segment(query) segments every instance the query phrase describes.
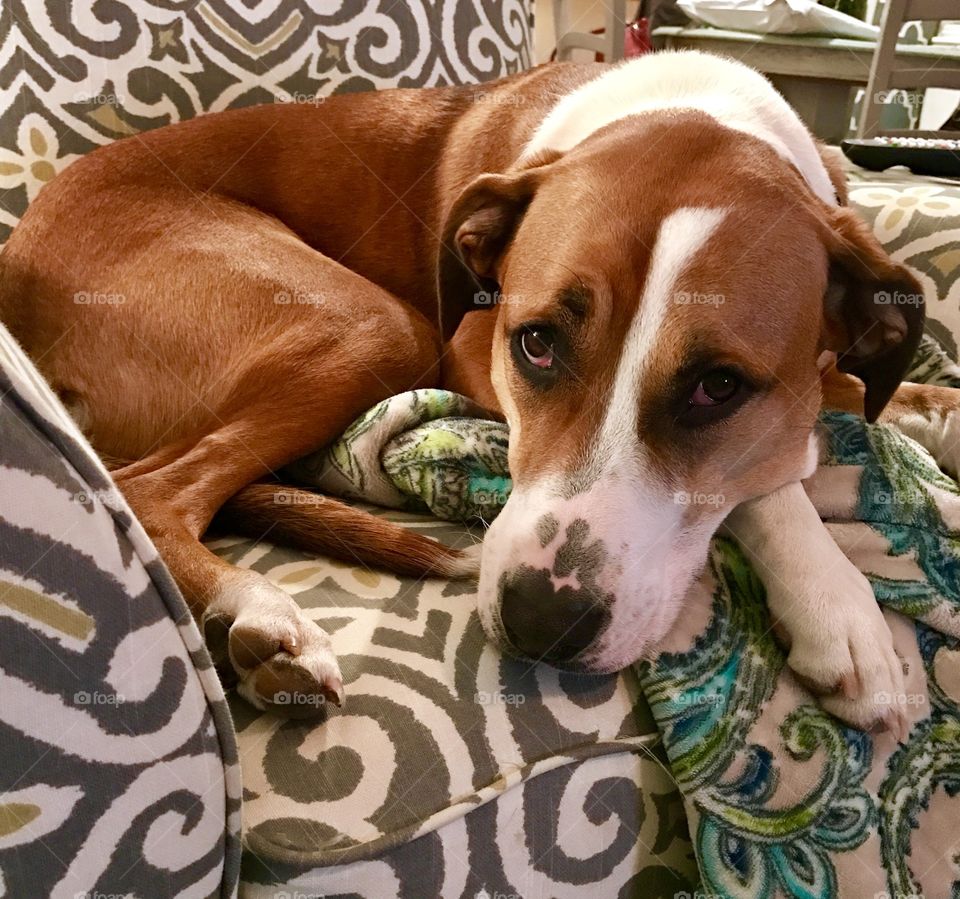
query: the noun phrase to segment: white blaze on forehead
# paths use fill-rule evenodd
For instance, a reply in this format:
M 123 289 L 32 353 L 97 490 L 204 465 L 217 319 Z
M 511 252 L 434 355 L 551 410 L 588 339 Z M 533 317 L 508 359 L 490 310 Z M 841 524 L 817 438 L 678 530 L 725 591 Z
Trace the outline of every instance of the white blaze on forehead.
M 637 420 L 640 390 L 645 368 L 658 338 L 668 311 L 673 304 L 678 279 L 719 226 L 726 215 L 726 209 L 696 208 L 679 208 L 666 217 L 660 226 L 650 262 L 643 295 L 625 339 L 613 386 L 609 407 L 599 434 L 593 458 L 603 467 L 621 463 L 625 456 L 637 456 Z
M 816 196 L 830 205 L 837 205 L 835 191 L 812 136 L 791 107 L 761 74 L 736 61 L 695 51 L 651 53 L 619 65 L 563 97 L 542 122 L 521 156 L 520 163 L 544 150 L 566 152 L 598 130 L 628 116 L 663 110 L 697 110 L 708 114 L 720 124 L 766 141 L 781 157 L 795 166 Z

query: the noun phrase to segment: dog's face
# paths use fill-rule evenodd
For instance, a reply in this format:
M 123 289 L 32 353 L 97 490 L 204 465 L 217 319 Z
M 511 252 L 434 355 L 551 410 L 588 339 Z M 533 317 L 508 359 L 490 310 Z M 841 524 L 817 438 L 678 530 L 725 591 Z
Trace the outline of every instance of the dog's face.
M 874 418 L 898 382 L 920 333 L 921 307 L 883 303 L 883 295 L 920 293 L 904 269 L 893 264 L 849 211 L 828 208 L 809 193 L 798 175 L 765 144 L 693 114 L 663 122 L 658 115 L 624 120 L 599 132 L 563 157 L 513 175 L 483 176 L 455 204 L 445 237 L 463 263 L 441 260 L 441 297 L 448 316 L 450 289 L 465 291 L 461 265 L 500 288 L 492 361 L 492 382 L 511 429 L 510 460 L 514 491 L 484 541 L 479 592 L 481 618 L 489 636 L 515 653 L 582 670 L 614 671 L 638 659 L 666 634 L 707 554 L 710 538 L 733 506 L 809 475 L 816 464 L 815 420 L 820 406 L 818 356 L 834 349 L 867 384 L 867 412 Z M 645 158 L 639 148 L 660 145 Z

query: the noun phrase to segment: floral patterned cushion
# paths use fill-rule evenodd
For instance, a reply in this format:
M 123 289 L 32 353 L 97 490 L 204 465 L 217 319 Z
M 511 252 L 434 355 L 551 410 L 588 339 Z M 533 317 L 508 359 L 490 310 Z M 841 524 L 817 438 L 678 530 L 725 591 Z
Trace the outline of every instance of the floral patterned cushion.
M 642 669 L 642 684 L 661 730 L 675 776 L 686 797 L 688 815 L 706 890 L 717 895 L 742 897 L 955 896 L 960 880 L 954 825 L 960 815 L 960 491 L 921 448 L 889 427 L 868 425 L 853 415 L 835 414 L 825 417 L 829 458 L 807 486 L 840 548 L 866 573 L 884 610 L 906 673 L 905 694 L 881 699 L 906 706 L 912 726 L 902 747 L 888 734 L 866 734 L 844 726 L 821 709 L 784 666 L 784 655 L 772 638 L 762 587 L 734 542 L 716 539 L 708 572 L 688 597 L 687 613 L 657 660 Z
M 957 357 L 957 342 L 960 337 L 960 184 L 901 181 L 890 183 L 851 183 L 849 201 L 873 227 L 874 233 L 893 258 L 907 266 L 921 282 L 927 305 L 928 330 L 947 347 L 953 357 Z M 897 177 L 903 179 L 902 171 Z
M 836 149 L 836 158 L 846 174 L 850 202 L 872 226 L 877 237 L 895 259 L 910 268 L 921 282 L 927 304 L 928 330 L 955 360 L 960 336 L 960 194 L 960 180 L 916 175 L 904 167 L 894 167 L 882 172 L 874 172 L 855 166 Z

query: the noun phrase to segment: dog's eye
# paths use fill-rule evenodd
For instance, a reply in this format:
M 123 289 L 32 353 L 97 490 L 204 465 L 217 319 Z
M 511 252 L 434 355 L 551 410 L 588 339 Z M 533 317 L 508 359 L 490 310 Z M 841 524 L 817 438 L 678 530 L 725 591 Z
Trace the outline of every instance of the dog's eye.
M 524 356 L 529 363 L 541 369 L 549 369 L 554 363 L 554 336 L 548 328 L 542 327 L 530 327 L 523 330 L 520 339 L 520 345 Z
M 690 405 L 702 407 L 719 405 L 728 401 L 736 395 L 741 385 L 741 380 L 735 373 L 727 369 L 719 368 L 707 373 L 699 382 L 689 400 Z

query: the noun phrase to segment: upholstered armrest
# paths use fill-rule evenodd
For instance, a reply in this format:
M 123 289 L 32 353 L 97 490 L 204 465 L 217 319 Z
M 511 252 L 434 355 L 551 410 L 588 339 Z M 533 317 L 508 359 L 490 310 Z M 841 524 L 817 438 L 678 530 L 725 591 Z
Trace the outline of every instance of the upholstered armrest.
M 159 897 L 233 895 L 238 878 L 240 782 L 233 728 L 221 689 L 197 629 L 165 566 L 76 426 L 4 328 L 0 327 L 0 758 L 0 893 L 10 897 L 128 895 Z

